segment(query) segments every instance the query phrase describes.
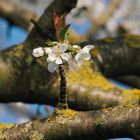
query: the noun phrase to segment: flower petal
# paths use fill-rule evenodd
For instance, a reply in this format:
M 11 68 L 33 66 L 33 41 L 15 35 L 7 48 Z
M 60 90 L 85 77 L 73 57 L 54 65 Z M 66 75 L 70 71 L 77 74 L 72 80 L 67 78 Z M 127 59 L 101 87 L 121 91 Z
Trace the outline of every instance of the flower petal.
M 77 45 L 73 45 L 72 48 L 77 49 L 81 48 Z
M 55 63 L 59 65 L 60 64 L 62 64 L 62 59 L 58 57 L 57 57 L 55 61 Z
M 66 60 L 67 62 L 69 60 L 70 56 L 68 53 L 62 53 L 61 55 L 62 59 Z
M 72 70 L 75 70 L 77 68 L 77 64 L 73 59 L 71 56 L 68 61 L 69 68 Z
M 52 49 L 47 47 L 45 48 L 44 49 L 46 54 L 51 54 L 52 53 Z
M 58 52 L 59 50 L 58 46 L 55 46 L 52 48 L 52 52 Z
M 50 62 L 54 62 L 56 59 L 56 55 L 54 53 L 50 53 L 47 60 L 52 61 Z
M 86 46 L 82 48 L 82 52 L 87 53 L 89 53 L 90 50 L 94 48 L 94 46 L 92 45 L 86 45 Z
M 90 49 L 87 47 L 82 48 L 82 52 L 81 50 L 82 54 L 87 53 L 89 53 Z
M 58 65 L 54 63 L 49 63 L 48 66 L 48 70 L 50 73 L 54 73 L 58 68 Z
M 60 45 L 59 48 L 59 52 L 65 52 L 68 48 L 68 44 L 64 43 Z
M 76 63 L 77 61 L 78 66 L 81 66 L 83 62 L 83 61 L 82 57 L 80 53 L 78 53 L 75 57 Z
M 90 60 L 91 56 L 89 53 L 83 53 L 82 56 L 84 60 Z
M 90 51 L 92 49 L 96 47 L 93 45 L 87 45 L 83 48 L 89 48 Z
M 34 49 L 32 53 L 33 56 L 36 57 L 40 57 L 44 55 L 44 51 L 42 47 L 40 47 L 35 49 Z

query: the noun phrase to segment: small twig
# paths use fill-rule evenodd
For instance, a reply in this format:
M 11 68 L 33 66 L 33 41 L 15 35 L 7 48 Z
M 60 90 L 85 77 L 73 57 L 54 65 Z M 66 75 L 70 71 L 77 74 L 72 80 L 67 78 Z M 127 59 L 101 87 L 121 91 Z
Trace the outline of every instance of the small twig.
M 67 101 L 67 96 L 66 85 L 66 81 L 64 69 L 64 65 L 62 64 L 60 64 L 59 67 L 59 72 L 61 80 L 60 81 L 60 95 L 57 107 L 61 109 L 67 109 L 68 108 Z

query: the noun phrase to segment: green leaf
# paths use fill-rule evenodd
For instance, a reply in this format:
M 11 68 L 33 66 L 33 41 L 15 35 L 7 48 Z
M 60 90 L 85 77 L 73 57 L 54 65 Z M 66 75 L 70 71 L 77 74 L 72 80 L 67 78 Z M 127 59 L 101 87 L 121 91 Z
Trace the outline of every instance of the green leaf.
M 67 25 L 61 29 L 60 34 L 60 38 L 63 42 L 65 40 L 67 32 L 70 27 L 70 24 Z

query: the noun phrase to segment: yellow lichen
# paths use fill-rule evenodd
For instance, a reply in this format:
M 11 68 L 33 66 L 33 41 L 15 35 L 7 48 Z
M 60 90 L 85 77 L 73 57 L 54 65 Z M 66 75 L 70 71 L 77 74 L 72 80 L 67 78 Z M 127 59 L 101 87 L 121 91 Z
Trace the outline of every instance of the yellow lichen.
M 8 128 L 9 129 L 15 126 L 15 124 L 2 124 L 1 122 L 0 127 L 0 129 Z
M 56 120 L 57 120 L 58 123 L 63 125 L 64 124 L 69 120 L 75 119 L 73 118 L 76 116 L 77 112 L 73 110 L 69 109 L 63 109 L 55 108 L 53 115 L 48 118 L 47 121 L 51 123 L 52 122 Z
M 40 133 L 37 131 L 31 131 L 30 134 L 30 139 L 33 140 L 43 140 L 44 139 L 44 135 Z
M 33 61 L 33 57 L 32 56 L 28 56 L 28 58 L 27 56 L 25 60 L 27 64 L 27 65 L 31 65 L 32 61 Z
M 85 62 L 83 66 L 76 70 L 70 71 L 67 72 L 67 76 L 68 82 L 70 85 L 74 85 L 76 84 L 88 87 L 95 87 L 100 88 L 104 90 L 107 90 L 115 88 L 115 85 L 111 84 L 113 83 L 108 82 L 108 80 L 103 77 L 100 72 L 95 71 L 93 67 L 91 66 L 90 62 Z
M 77 114 L 77 112 L 73 110 L 69 109 L 61 109 L 55 108 L 55 112 L 54 110 L 56 116 L 62 116 L 66 118 L 73 117 Z
M 104 119 L 101 115 L 101 117 L 96 118 L 95 122 L 97 127 L 98 126 L 99 126 L 104 123 Z
M 136 105 L 131 104 L 127 104 L 119 107 L 122 107 L 130 109 L 134 107 L 135 107 L 139 106 L 135 104 Z
M 131 89 L 125 90 L 127 89 L 122 89 L 122 98 L 124 98 L 125 104 L 129 103 L 133 104 L 138 103 L 140 102 L 140 90 L 136 89 Z
M 23 51 L 24 45 L 22 44 L 20 45 L 14 46 L 13 49 L 7 52 L 7 55 L 14 57 L 18 57 L 19 58 L 23 55 L 24 55 Z

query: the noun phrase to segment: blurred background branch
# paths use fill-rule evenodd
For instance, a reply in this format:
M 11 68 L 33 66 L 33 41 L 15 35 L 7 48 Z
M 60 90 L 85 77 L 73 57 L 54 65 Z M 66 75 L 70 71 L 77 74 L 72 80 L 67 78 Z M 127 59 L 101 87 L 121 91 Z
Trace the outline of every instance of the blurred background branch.
M 32 27 L 30 26 L 31 24 L 31 19 L 37 20 L 38 18 L 37 14 L 34 12 L 26 8 L 22 7 L 20 6 L 22 5 L 12 2 L 14 1 L 8 0 L 0 0 L 0 17 L 4 18 L 10 23 L 8 24 L 15 25 L 19 26 L 27 30 L 28 30 Z

